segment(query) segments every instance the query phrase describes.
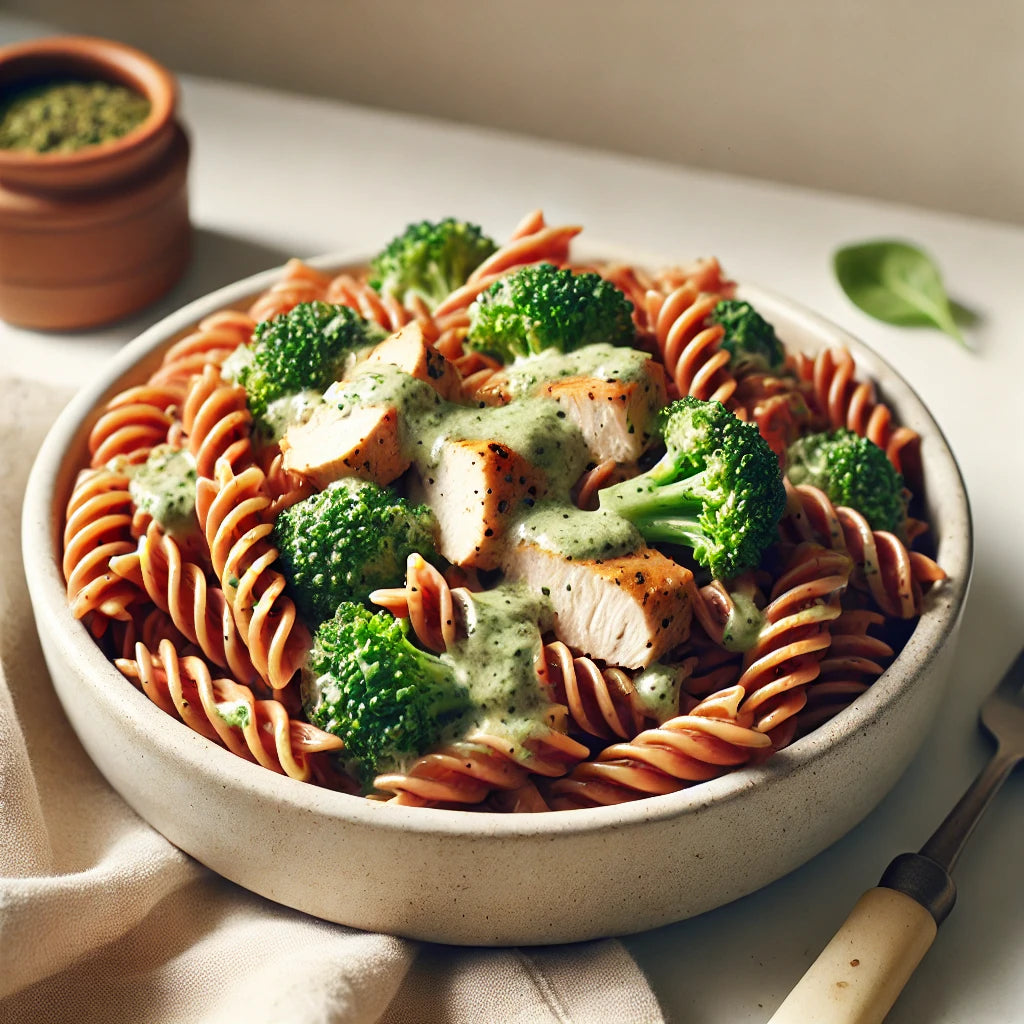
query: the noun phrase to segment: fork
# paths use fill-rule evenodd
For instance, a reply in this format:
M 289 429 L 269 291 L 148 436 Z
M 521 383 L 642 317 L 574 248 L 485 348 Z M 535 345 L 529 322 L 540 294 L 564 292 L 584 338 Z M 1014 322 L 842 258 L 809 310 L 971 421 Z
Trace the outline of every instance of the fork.
M 878 886 L 863 894 L 842 926 L 770 1020 L 769 1024 L 875 1024 L 882 1021 L 934 940 L 938 928 L 955 904 L 956 889 L 950 874 L 980 818 L 1001 785 L 1024 755 L 1024 651 L 1020 653 L 981 708 L 981 723 L 996 741 L 996 752 L 939 827 L 917 853 L 901 853 L 885 869 Z

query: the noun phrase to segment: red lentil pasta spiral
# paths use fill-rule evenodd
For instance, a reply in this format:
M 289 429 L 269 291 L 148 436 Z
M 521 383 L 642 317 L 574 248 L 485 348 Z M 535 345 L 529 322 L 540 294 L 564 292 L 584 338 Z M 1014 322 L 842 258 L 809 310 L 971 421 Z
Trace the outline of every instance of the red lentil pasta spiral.
M 703 257 L 686 264 L 669 266 L 657 270 L 653 275 L 655 288 L 663 293 L 667 293 L 687 284 L 693 284 L 699 292 L 716 294 L 723 298 L 733 298 L 736 291 L 736 283 L 726 277 L 718 259 L 714 257 Z
M 871 440 L 886 452 L 895 468 L 909 478 L 914 486 L 920 485 L 919 434 L 910 428 L 897 425 L 889 407 L 878 400 L 873 382 L 857 378 L 855 361 L 847 349 L 841 345 L 823 350 L 812 358 L 800 353 L 795 357 L 799 375 L 811 384 L 818 411 L 831 429 L 844 427 Z
M 151 521 L 135 552 L 113 557 L 109 563 L 112 571 L 142 589 L 159 609 L 167 613 L 177 630 L 200 650 L 209 661 L 230 671 L 235 680 L 250 683 L 258 677 L 247 648 L 239 635 L 232 610 L 220 588 L 208 584 L 204 567 L 183 557 L 179 543 Z
M 641 731 L 648 717 L 638 697 L 630 673 L 619 667 L 601 666 L 592 659 L 576 654 L 560 641 L 546 643 L 544 649 L 547 683 L 555 700 L 565 705 L 576 728 L 589 736 L 605 738 L 631 738 Z
M 150 385 L 163 385 L 186 383 L 207 365 L 219 366 L 240 346 L 250 342 L 256 321 L 246 313 L 233 310 L 225 310 L 204 318 L 196 329 L 171 346 L 166 353 L 161 365 L 150 378 Z
M 729 368 L 730 354 L 720 347 L 725 331 L 720 325 L 709 322 L 709 318 L 722 295 L 700 292 L 694 282 L 688 281 L 666 295 L 656 291 L 648 291 L 646 298 L 647 319 L 651 326 L 659 352 L 677 396 L 688 395 L 704 400 L 718 401 L 728 406 L 736 389 L 736 380 Z
M 130 659 L 135 657 L 136 645 L 141 643 L 150 650 L 156 650 L 162 641 L 168 641 L 180 655 L 198 655 L 199 651 L 176 628 L 168 613 L 147 601 L 131 605 L 127 619 L 113 621 L 103 639 L 104 650 L 111 659 L 123 658 Z
M 773 732 L 802 710 L 807 700 L 806 688 L 820 673 L 820 661 L 830 644 L 828 624 L 841 614 L 840 598 L 848 584 L 852 563 L 847 555 L 808 543 L 796 549 L 790 563 L 774 585 L 770 602 L 764 610 L 764 623 L 753 646 L 744 653 L 744 668 L 737 683 L 746 693 L 742 709 L 754 715 L 754 727 L 765 733 Z
M 136 645 L 134 659 L 120 658 L 115 661 L 116 667 L 166 713 L 178 718 L 194 731 L 225 747 L 233 753 L 275 772 L 303 781 L 311 780 L 313 759 L 324 752 L 341 749 L 341 739 L 306 722 L 294 719 L 278 700 L 256 698 L 251 689 L 229 678 L 213 678 L 207 665 L 201 658 L 180 655 L 168 640 L 163 640 L 154 654 L 141 642 Z
M 882 627 L 886 617 L 878 612 L 865 609 L 847 609 L 829 624 L 830 640 L 828 649 L 819 665 L 818 677 L 806 687 L 807 704 L 797 715 L 796 730 L 798 735 L 804 735 L 831 718 L 867 690 L 882 673 L 894 654 L 893 648 L 883 639 L 869 634 L 868 629 Z
M 146 384 L 124 390 L 109 401 L 90 433 L 89 446 L 92 467 L 102 467 L 117 457 L 132 463 L 143 462 L 153 448 L 165 442 L 176 420 L 185 392 L 184 383 L 176 382 L 162 385 Z
M 579 763 L 568 776 L 547 784 L 548 802 L 553 809 L 567 809 L 617 804 L 645 797 L 672 793 L 750 763 L 771 750 L 771 738 L 751 726 L 751 714 L 740 709 L 746 691 L 736 686 L 706 698 L 688 712 L 642 732 L 632 739 L 606 747 L 595 758 Z
M 915 618 L 923 611 L 923 592 L 931 585 L 945 578 L 945 572 L 924 553 L 910 551 L 897 536 L 889 532 L 872 530 L 865 517 L 854 509 L 834 506 L 820 489 L 806 485 L 793 486 L 786 480 L 787 504 L 780 527 L 783 535 L 799 540 L 813 540 L 839 551 L 848 552 L 858 569 L 855 585 L 865 592 L 879 609 L 887 615 L 902 619 Z
M 195 460 L 198 477 L 212 478 L 218 461 L 224 458 L 231 466 L 241 468 L 254 460 L 251 439 L 252 417 L 247 405 L 245 389 L 238 385 L 224 380 L 216 366 L 208 365 L 190 383 L 183 408 L 181 427 L 189 449 Z
M 288 686 L 312 644 L 308 629 L 299 619 L 292 599 L 286 594 L 284 577 L 273 567 L 278 553 L 268 539 L 274 523 L 264 514 L 272 502 L 262 471 L 254 464 L 236 475 L 226 458 L 217 463 L 214 479 L 199 477 L 196 508 L 200 524 L 207 538 L 212 565 L 257 672 L 276 691 Z
M 111 558 L 135 551 L 135 540 L 132 534 L 133 508 L 128 476 L 114 468 L 103 467 L 84 471 L 80 474 L 68 503 L 63 538 L 63 568 L 70 608 L 75 619 L 84 619 L 93 635 L 102 636 L 111 620 L 129 620 L 129 606 L 142 599 L 143 593 L 136 584 L 111 572 L 109 566 Z
M 845 427 L 879 444 L 916 493 L 920 480 L 920 437 L 900 424 L 841 345 L 812 355 L 789 349 L 785 366 L 773 373 L 734 370 L 711 312 L 737 289 L 714 258 L 655 270 L 620 261 L 576 262 L 570 256 L 577 225 L 550 225 L 539 209 L 528 214 L 463 284 L 431 309 L 423 299 L 381 295 L 370 285 L 367 267 L 329 273 L 292 259 L 277 281 L 243 308 L 215 312 L 173 341 L 154 370 L 107 400 L 90 431 L 86 462 L 67 504 L 62 563 L 70 607 L 124 674 L 168 714 L 240 757 L 291 777 L 355 793 L 358 787 L 338 767 L 342 740 L 303 721 L 299 676 L 313 641 L 279 570 L 271 534 L 277 514 L 316 491 L 305 478 L 284 469 L 280 445 L 255 437 L 245 390 L 221 373 L 226 359 L 252 340 L 257 323 L 312 300 L 346 305 L 388 333 L 415 322 L 427 342 L 456 367 L 465 405 L 498 400 L 485 387 L 503 364 L 466 346 L 471 305 L 484 290 L 518 268 L 541 263 L 601 274 L 632 302 L 637 345 L 663 363 L 675 395 L 719 401 L 758 429 L 785 467 L 785 449 L 807 432 Z M 912 516 L 895 532 L 873 530 L 859 511 L 833 505 L 819 489 L 786 483 L 787 503 L 775 541 L 757 568 L 730 580 L 702 580 L 686 592 L 694 614 L 689 636 L 662 659 L 676 681 L 671 708 L 655 718 L 638 693 L 639 672 L 592 659 L 547 632 L 535 669 L 548 704 L 537 732 L 520 745 L 479 730 L 413 760 L 406 770 L 377 775 L 370 798 L 399 804 L 523 813 L 597 806 L 671 793 L 761 760 L 828 721 L 872 686 L 887 668 L 944 572 L 918 545 L 928 523 Z M 493 575 L 462 566 L 439 568 L 415 554 L 407 561 L 405 585 L 367 594 L 367 600 L 407 620 L 416 643 L 437 654 L 457 646 L 471 594 L 493 585 Z M 160 446 L 186 450 L 196 462 L 196 534 L 171 536 L 132 500 L 131 479 L 135 468 Z M 597 509 L 600 489 L 635 475 L 642 465 L 607 460 L 586 466 L 571 492 L 580 510 Z M 760 625 L 747 650 L 733 647 L 733 621 L 745 608 Z
M 273 284 L 250 305 L 248 314 L 254 322 L 268 320 L 289 310 L 301 303 L 323 300 L 330 280 L 329 276 L 309 266 L 300 260 L 292 258 L 286 265 L 280 279 Z
M 524 740 L 521 751 L 511 747 L 505 738 L 481 732 L 470 733 L 464 739 L 418 758 L 407 771 L 377 775 L 373 782 L 374 790 L 382 794 L 393 794 L 389 802 L 417 806 L 453 806 L 478 804 L 494 790 L 516 790 L 522 787 L 530 776 L 559 777 L 588 755 L 588 748 L 570 737 L 565 731 L 564 708 L 560 715 L 557 704 L 552 706 L 544 734 Z
M 416 319 L 415 315 L 408 310 L 392 295 L 381 295 L 364 280 L 352 274 L 344 273 L 336 276 L 330 280 L 324 293 L 324 301 L 335 304 L 349 306 L 366 319 L 376 323 L 390 334 Z

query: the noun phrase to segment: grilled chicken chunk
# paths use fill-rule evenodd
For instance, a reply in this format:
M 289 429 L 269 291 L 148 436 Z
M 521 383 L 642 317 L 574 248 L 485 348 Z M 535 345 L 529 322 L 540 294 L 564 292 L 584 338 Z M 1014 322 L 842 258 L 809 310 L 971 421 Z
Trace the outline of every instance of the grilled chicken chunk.
M 524 541 L 507 552 L 504 566 L 509 576 L 548 594 L 556 612 L 555 633 L 569 646 L 594 659 L 627 668 L 643 668 L 662 657 L 688 637 L 692 615 L 690 593 L 693 585 L 691 572 L 655 550 L 645 548 L 628 555 L 600 560 L 570 560 L 564 555 Z
M 461 388 L 460 376 L 454 365 L 450 362 L 425 339 L 421 326 L 414 322 L 403 327 L 380 343 L 372 350 L 366 360 L 368 364 L 384 362 L 396 366 L 411 376 L 428 383 L 445 399 L 455 400 L 459 397 Z
M 582 431 L 593 461 L 631 462 L 635 460 L 646 450 L 654 436 L 657 413 L 667 402 L 666 376 L 661 364 L 641 356 L 626 372 L 597 375 L 559 372 L 559 364 L 553 356 L 520 361 L 494 376 L 475 393 L 474 398 L 487 405 L 503 405 L 526 393 L 553 399 Z
M 334 405 L 328 404 L 318 408 L 307 422 L 288 429 L 281 441 L 284 468 L 308 480 L 318 489 L 322 489 L 332 482 L 346 476 L 356 476 L 385 485 L 398 478 L 411 464 L 401 451 L 397 410 L 391 405 L 372 405 L 341 412 Z
M 665 377 L 660 365 L 649 361 L 647 378 L 627 381 L 580 377 L 574 377 L 548 382 L 539 390 L 540 394 L 557 402 L 582 432 L 592 457 L 599 462 L 610 459 L 619 462 L 633 462 L 647 449 L 653 437 L 657 412 L 666 402 Z
M 547 491 L 546 475 L 509 447 L 494 441 L 447 440 L 442 444 L 436 465 L 420 472 L 412 487 L 414 497 L 428 503 L 434 511 L 438 525 L 438 552 L 456 565 L 487 569 L 498 568 L 506 529 L 513 518 L 523 511 L 525 503 L 532 503 Z

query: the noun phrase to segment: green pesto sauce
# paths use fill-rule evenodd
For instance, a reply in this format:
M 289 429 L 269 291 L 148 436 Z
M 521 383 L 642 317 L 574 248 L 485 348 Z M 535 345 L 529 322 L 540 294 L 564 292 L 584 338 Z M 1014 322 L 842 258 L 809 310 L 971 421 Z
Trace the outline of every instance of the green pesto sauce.
M 244 728 L 249 725 L 251 715 L 249 703 L 243 699 L 233 701 L 218 702 L 215 706 L 218 714 L 229 726 Z
M 422 472 L 437 466 L 446 440 L 499 440 L 548 475 L 553 490 L 566 494 L 587 465 L 589 456 L 583 436 L 577 427 L 567 419 L 555 402 L 544 398 L 524 398 L 503 407 L 470 407 L 444 401 L 431 386 L 386 363 L 359 369 L 343 387 L 329 389 L 325 396 L 328 402 L 334 401 L 342 414 L 362 405 L 391 405 L 398 409 L 403 453 Z
M 129 489 L 133 502 L 139 511 L 149 514 L 171 536 L 179 537 L 195 529 L 195 502 L 197 475 L 194 458 L 188 451 L 164 446 L 154 449 L 145 463 L 131 469 Z
M 221 376 L 226 380 L 237 382 L 242 374 L 243 370 L 254 362 L 253 352 L 249 345 L 242 344 L 235 348 L 222 363 L 220 367 Z
M 646 365 L 651 357 L 644 352 L 603 343 L 589 345 L 570 353 L 564 353 L 551 349 L 534 356 L 517 358 L 504 369 L 510 392 L 514 398 L 531 393 L 542 383 L 573 377 L 588 377 L 611 381 L 632 381 L 646 378 Z
M 726 650 L 742 652 L 754 647 L 764 623 L 763 613 L 748 596 L 740 593 L 731 593 L 733 608 L 726 623 L 722 643 Z
M 685 672 L 678 666 L 672 666 L 654 662 L 635 677 L 633 681 L 638 702 L 646 715 L 654 719 L 660 723 L 678 715 L 680 691 Z
M 316 391 L 306 390 L 295 394 L 286 395 L 269 403 L 265 412 L 261 419 L 261 440 L 272 442 L 279 442 L 289 427 L 306 423 L 313 414 L 316 409 L 324 405 L 323 395 Z
M 446 740 L 471 735 L 475 730 L 508 739 L 511 751 L 522 758 L 530 755 L 522 746 L 530 737 L 543 733 L 548 725 L 545 715 L 550 705 L 550 698 L 539 684 L 536 665 L 542 654 L 542 630 L 550 627 L 553 613 L 547 601 L 523 584 L 503 583 L 490 590 L 472 594 L 465 609 L 466 635 L 440 657 L 455 669 L 457 679 L 469 692 L 475 710 L 450 726 Z
M 640 550 L 644 545 L 643 537 L 633 524 L 624 518 L 606 510 L 584 511 L 567 502 L 557 501 L 543 501 L 517 520 L 509 533 L 513 543 L 519 542 L 530 543 L 547 551 L 563 554 L 572 560 L 603 560 L 622 556 Z
M 83 81 L 65 80 L 35 83 L 5 94 L 0 101 L 0 148 L 35 152 L 42 154 L 74 151 L 118 139 L 137 127 L 150 113 L 150 102 L 142 95 L 124 86 L 104 81 Z

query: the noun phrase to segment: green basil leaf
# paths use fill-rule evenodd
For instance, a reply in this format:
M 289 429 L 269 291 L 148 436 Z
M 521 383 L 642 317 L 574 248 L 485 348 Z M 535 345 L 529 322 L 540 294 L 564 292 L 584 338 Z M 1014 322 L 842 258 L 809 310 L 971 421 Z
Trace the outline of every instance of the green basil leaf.
M 865 313 L 881 321 L 900 326 L 933 326 L 966 345 L 957 323 L 937 266 L 927 254 L 917 247 L 901 241 L 879 240 L 846 246 L 836 251 L 833 258 L 834 269 L 839 283 L 850 300 Z

